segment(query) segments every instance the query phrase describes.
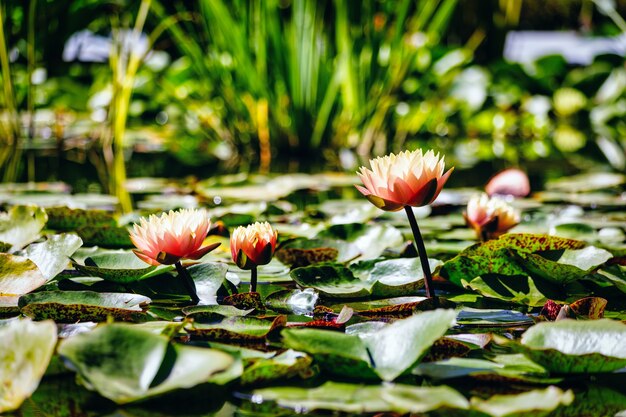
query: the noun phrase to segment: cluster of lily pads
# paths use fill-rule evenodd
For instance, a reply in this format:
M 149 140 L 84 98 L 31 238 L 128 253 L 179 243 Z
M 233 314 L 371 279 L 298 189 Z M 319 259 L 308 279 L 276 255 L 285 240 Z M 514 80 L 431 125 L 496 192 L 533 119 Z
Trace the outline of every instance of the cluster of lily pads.
M 619 384 L 626 366 L 626 324 L 622 324 L 626 289 L 624 177 L 607 173 L 546 183 L 546 191 L 509 202 L 522 214 L 521 223 L 507 233 L 478 242 L 476 231 L 466 226 L 467 204 L 477 190 L 443 190 L 433 205 L 408 209 L 420 225 L 436 297 L 427 297 L 423 265 L 412 242 L 414 235 L 401 214 L 372 207 L 351 185 L 359 180 L 350 175 L 320 174 L 314 176 L 252 177 L 225 177 L 194 185 L 170 183 L 165 188 L 160 180 L 136 180 L 132 185 L 140 210 L 128 216 L 116 217 L 105 197 L 69 194 L 52 184 L 37 190 L 4 184 L 0 197 L 7 210 L 0 218 L 0 413 L 24 415 L 103 415 L 123 406 L 125 415 L 206 415 L 244 412 L 259 415 L 285 415 L 334 411 L 349 414 L 378 413 L 491 416 L 520 415 L 613 415 L 626 408 L 626 397 Z M 203 206 L 214 223 L 203 243 L 215 249 L 194 260 L 179 259 L 195 288 L 197 303 L 190 302 L 189 291 L 173 262 L 148 264 L 134 254 L 128 228 L 143 217 L 183 206 Z M 279 232 L 274 258 L 267 265 L 258 264 L 258 292 L 250 291 L 250 274 L 238 268 L 247 264 L 228 250 L 234 229 L 265 219 Z

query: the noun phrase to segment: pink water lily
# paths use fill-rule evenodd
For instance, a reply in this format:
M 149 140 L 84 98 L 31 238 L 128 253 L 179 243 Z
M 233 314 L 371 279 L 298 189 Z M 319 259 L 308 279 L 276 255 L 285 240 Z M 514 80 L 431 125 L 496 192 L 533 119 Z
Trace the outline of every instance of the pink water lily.
M 274 253 L 277 239 L 277 233 L 268 222 L 261 223 L 257 222 L 246 227 L 240 226 L 233 231 L 230 241 L 230 248 L 233 261 L 242 269 L 250 269 L 259 265 L 263 265 L 269 263 Z
M 453 170 L 453 167 L 444 173 L 445 163 L 444 158 L 430 150 L 425 153 L 420 149 L 413 151 L 405 151 L 398 154 L 392 154 L 370 160 L 370 169 L 363 167 L 357 173 L 365 186 L 356 185 L 356 188 L 373 204 L 384 211 L 396 211 L 408 206 L 417 207 L 430 204 L 436 199 Z
M 172 211 L 158 215 L 150 215 L 147 220 L 144 218 L 140 219 L 140 224 L 135 224 L 130 234 L 130 239 L 137 248 L 133 252 L 141 259 L 150 265 L 169 264 L 175 264 L 182 259 L 198 259 L 217 247 L 220 243 L 202 247 L 203 242 L 206 237 L 211 225 L 210 219 L 204 210 L 190 209 L 184 209 L 177 211 Z
M 251 270 L 251 280 L 250 291 L 255 293 L 257 282 L 257 266 L 266 264 L 270 262 L 275 251 L 277 239 L 277 233 L 268 222 L 261 223 L 257 222 L 246 227 L 240 226 L 233 231 L 230 240 L 230 248 L 233 261 L 242 269 L 247 270 Z
M 520 222 L 520 215 L 511 205 L 501 198 L 495 196 L 490 198 L 486 193 L 472 197 L 468 203 L 466 212 L 463 214 L 467 224 L 474 229 L 481 240 L 485 240 L 495 238 L 505 233 Z

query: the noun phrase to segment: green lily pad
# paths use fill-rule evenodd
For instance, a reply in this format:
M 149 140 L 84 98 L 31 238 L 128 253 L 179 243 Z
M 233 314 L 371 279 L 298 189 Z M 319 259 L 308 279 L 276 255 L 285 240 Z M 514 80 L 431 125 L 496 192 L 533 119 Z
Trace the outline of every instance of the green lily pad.
M 420 413 L 443 409 L 468 409 L 468 401 L 459 393 L 450 387 L 420 387 L 398 384 L 370 385 L 327 382 L 318 388 L 277 387 L 253 390 L 254 398 L 260 401 L 274 401 L 280 406 L 296 410 L 299 414 L 317 410 L 339 411 L 349 413 L 373 413 L 377 412 Z
M 132 248 L 134 246 L 129 236 L 129 230 L 127 227 L 109 226 L 93 226 L 85 226 L 76 230 L 77 234 L 81 237 L 85 245 L 90 246 L 97 246 L 109 248 Z
M 303 290 L 296 289 L 294 290 L 284 290 L 273 292 L 265 298 L 264 303 L 266 307 L 274 311 L 285 314 L 308 315 L 312 314 L 314 310 L 319 297 L 318 293 L 313 288 L 307 288 Z
M 611 253 L 603 249 L 597 248 L 593 246 L 588 246 L 582 249 L 543 252 L 538 254 L 532 254 L 522 255 L 525 261 L 524 265 L 530 272 L 550 281 L 561 284 L 565 284 L 582 278 L 605 263 L 614 256 Z
M 312 363 L 312 358 L 303 353 L 289 349 L 271 358 L 259 358 L 248 360 L 241 378 L 241 385 L 257 385 L 266 384 L 271 381 L 292 378 L 297 376 L 308 377 L 311 372 L 310 367 Z
M 346 249 L 350 247 L 348 243 L 336 240 L 326 239 L 309 239 L 299 238 L 291 241 L 282 246 L 276 253 L 276 257 L 284 264 L 293 267 L 301 267 L 319 263 L 336 261 L 339 255 L 339 247 L 346 253 Z M 353 251 L 346 257 L 344 253 L 342 256 L 342 261 L 350 259 L 359 254 L 357 247 L 352 247 Z
M 182 310 L 186 317 L 192 318 L 196 321 L 214 321 L 222 319 L 225 317 L 240 317 L 245 316 L 252 312 L 254 309 L 243 310 L 230 305 L 200 305 L 196 306 L 184 307 Z
M 141 295 L 118 293 L 101 293 L 90 291 L 45 291 L 30 294 L 20 297 L 18 304 L 22 313 L 36 320 L 52 319 L 58 322 L 71 323 L 79 321 L 106 321 L 109 316 L 118 320 L 129 321 L 138 321 L 147 319 L 144 311 L 151 300 Z
M 626 181 L 626 176 L 614 173 L 589 173 L 568 177 L 559 178 L 558 180 L 548 181 L 546 184 L 546 189 L 552 191 L 576 192 L 593 191 L 616 187 L 622 184 Z
M 371 295 L 379 297 L 388 297 L 401 296 L 415 293 L 424 286 L 423 272 L 418 258 L 401 258 L 397 259 L 364 261 L 353 264 L 349 267 L 339 264 L 324 263 L 295 269 L 291 271 L 291 276 L 300 286 L 314 288 L 327 297 L 336 298 L 363 298 Z M 439 261 L 430 259 L 429 262 L 432 270 L 440 265 Z
M 560 251 L 581 249 L 585 247 L 585 242 L 546 235 L 528 234 L 506 234 L 497 239 L 473 245 L 464 250 L 455 257 L 444 264 L 440 274 L 458 285 L 462 285 L 462 280 L 469 281 L 477 277 L 493 274 L 508 276 L 523 276 L 528 275 L 528 271 L 524 268 L 524 264 L 519 262 L 518 256 L 526 257 L 537 252 Z
M 137 281 L 161 274 L 174 269 L 174 265 L 151 266 L 142 261 L 133 252 L 108 252 L 110 253 L 99 254 L 91 256 L 85 259 L 84 265 L 74 261 L 72 263 L 75 268 L 86 275 L 98 277 L 108 281 L 123 283 L 128 283 Z
M 395 318 L 401 318 L 410 316 L 419 311 L 431 310 L 436 307 L 445 308 L 454 308 L 456 305 L 439 296 L 436 305 L 433 299 L 425 297 L 415 297 L 407 296 L 405 297 L 398 297 L 373 300 L 343 303 L 330 306 L 334 312 L 338 313 L 346 306 L 352 309 L 355 314 L 373 319 L 378 318 L 384 319 Z
M 286 316 L 278 316 L 272 321 L 251 317 L 235 317 L 223 318 L 220 322 L 208 324 L 198 323 L 193 323 L 186 326 L 185 330 L 194 337 L 206 340 L 218 340 L 226 342 L 236 341 L 243 342 L 257 342 L 264 339 L 271 333 L 277 331 L 285 326 L 287 322 Z
M 11 411 L 19 408 L 23 401 L 32 395 L 38 387 L 40 381 L 44 374 L 53 355 L 57 340 L 57 330 L 54 322 L 48 321 L 36 323 L 27 319 L 17 320 L 0 321 L 0 413 Z
M 361 254 L 359 259 L 364 260 L 374 259 L 378 257 L 388 248 L 397 247 L 402 245 L 404 241 L 402 234 L 397 228 L 389 225 L 382 225 L 378 224 L 374 225 L 358 223 L 335 225 L 319 233 L 315 238 L 323 238 L 338 239 L 350 242 L 357 247 Z
M 12 245 L 11 251 L 20 249 L 39 238 L 40 234 L 48 219 L 47 215 L 44 209 L 34 206 L 14 206 L 6 213 L 0 213 L 0 241 Z
M 458 312 L 457 320 L 457 324 L 462 326 L 483 327 L 511 327 L 530 326 L 535 322 L 527 315 L 517 311 L 497 309 L 477 309 L 465 307 Z
M 590 373 L 611 372 L 626 366 L 626 324 L 617 321 L 606 319 L 582 321 L 571 320 L 567 319 L 554 322 L 541 322 L 529 328 L 523 335 L 520 343 L 498 339 L 500 343 L 508 344 L 514 349 L 523 353 L 537 363 L 554 373 Z
M 69 258 L 76 250 L 82 246 L 82 240 L 77 236 L 73 234 L 60 234 L 47 237 L 46 241 L 29 245 L 24 251 L 24 255 L 36 264 L 45 279 L 50 280 L 64 270 L 69 264 Z
M 351 334 L 344 334 L 326 330 L 308 329 L 287 329 L 281 333 L 287 346 L 293 349 L 310 353 L 329 372 L 345 376 L 371 378 L 375 375 L 386 381 L 393 380 L 414 366 L 427 351 L 455 322 L 456 313 L 452 310 L 440 310 L 417 313 L 409 318 L 375 328 L 359 326 L 359 329 Z
M 32 291 L 45 284 L 46 280 L 39 269 L 36 264 L 29 259 L 19 256 L 2 253 L 0 253 L 0 296 L 11 296 L 22 295 Z
M 88 210 L 79 208 L 75 209 L 63 206 L 45 208 L 48 215 L 48 220 L 47 227 L 51 229 L 65 231 L 73 231 L 86 226 L 116 226 L 117 222 L 112 212 L 94 209 Z
M 471 408 L 493 417 L 517 416 L 522 415 L 537 416 L 546 414 L 562 406 L 566 406 L 572 403 L 574 399 L 574 393 L 570 390 L 564 391 L 555 386 L 550 386 L 544 389 L 537 389 L 519 394 L 507 395 L 495 395 L 485 400 L 474 397 L 471 400 Z
M 556 294 L 543 294 L 549 290 L 554 290 L 547 287 L 540 282 L 538 283 L 532 278 L 524 275 L 518 276 L 511 276 L 495 274 L 485 274 L 487 275 L 476 277 L 468 282 L 462 280 L 463 286 L 477 292 L 485 297 L 508 301 L 513 303 L 531 306 L 543 306 L 548 299 L 560 299 L 560 296 Z
M 498 380 L 503 382 L 516 383 L 523 382 L 537 384 L 546 384 L 557 383 L 561 380 L 548 378 L 548 372 L 542 367 L 532 361 L 522 354 L 511 354 L 507 355 L 497 355 L 493 361 L 483 359 L 454 357 L 440 361 L 421 363 L 412 370 L 413 374 L 440 380 L 470 377 L 479 380 L 493 381 Z
M 118 324 L 100 326 L 90 332 L 80 334 L 63 341 L 59 348 L 59 354 L 67 360 L 78 373 L 83 384 L 103 396 L 119 404 L 127 403 L 151 397 L 178 389 L 189 388 L 208 382 L 227 382 L 220 379 L 220 374 L 229 374 L 229 379 L 239 376 L 242 370 L 241 365 L 229 354 L 213 349 L 174 344 L 170 344 L 166 337 L 130 325 Z

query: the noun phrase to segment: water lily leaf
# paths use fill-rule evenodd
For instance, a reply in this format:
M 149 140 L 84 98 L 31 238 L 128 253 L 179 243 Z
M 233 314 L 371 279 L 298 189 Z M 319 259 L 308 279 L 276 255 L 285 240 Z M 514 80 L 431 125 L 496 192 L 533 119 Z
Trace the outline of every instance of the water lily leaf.
M 24 251 L 24 255 L 36 264 L 45 279 L 50 280 L 64 270 L 69 265 L 69 258 L 83 243 L 79 237 L 73 234 L 68 234 L 64 233 L 47 237 L 46 241 L 29 245 Z
M 617 321 L 606 319 L 583 321 L 578 321 L 567 319 L 554 322 L 541 322 L 529 328 L 523 335 L 520 343 L 498 339 L 498 343 L 509 344 L 512 348 L 525 354 L 534 361 L 554 373 L 588 373 L 611 372 L 626 366 L 626 324 Z
M 359 334 L 374 362 L 374 370 L 383 380 L 388 381 L 394 380 L 408 369 L 415 365 L 419 360 L 437 340 L 445 334 L 448 329 L 454 325 L 456 316 L 456 311 L 439 309 L 432 311 L 420 312 L 409 318 L 392 323 L 376 333 Z M 408 344 L 401 341 L 412 341 Z
M 315 329 L 287 329 L 281 333 L 287 346 L 293 349 L 310 353 L 327 371 L 339 375 L 372 379 L 372 372 L 381 379 L 391 381 L 413 367 L 427 351 L 455 322 L 456 313 L 452 310 L 439 309 L 416 314 L 409 318 L 380 327 L 358 326 L 351 331 L 349 326 L 346 330 L 347 334 Z
M 0 322 L 0 413 L 11 411 L 19 408 L 23 401 L 32 395 L 37 388 L 49 364 L 57 342 L 57 330 L 54 322 L 48 321 L 36 323 L 27 319 L 17 320 L 13 319 L 5 322 Z
M 576 192 L 593 191 L 616 187 L 622 184 L 626 181 L 626 176 L 614 173 L 589 173 L 573 176 L 560 178 L 556 180 L 548 181 L 545 186 L 547 190 L 553 191 Z
M 228 269 L 227 264 L 216 262 L 202 262 L 202 263 L 190 266 L 187 269 L 195 285 L 197 294 L 200 300 L 200 303 L 211 304 L 215 304 L 216 295 L 218 291 L 224 283 Z
M 488 275 L 476 277 L 468 282 L 462 279 L 462 285 L 475 291 L 486 297 L 504 300 L 514 303 L 532 306 L 542 306 L 550 298 L 560 298 L 556 295 L 552 294 L 547 295 L 543 292 L 548 289 L 545 285 L 540 288 L 535 280 L 527 276 L 510 276 L 504 275 L 488 274 Z
M 522 354 L 509 354 L 505 355 L 496 355 L 492 361 L 483 359 L 453 357 L 445 360 L 433 362 L 423 362 L 413 369 L 412 374 L 426 376 L 435 379 L 449 379 L 470 377 L 478 380 L 510 382 L 524 382 L 536 384 L 547 384 L 558 383 L 560 379 L 548 378 L 548 372 L 542 367 L 532 361 Z
M 380 224 L 372 225 L 360 223 L 345 224 L 335 225 L 319 233 L 315 238 L 327 238 L 344 240 L 353 243 L 359 250 L 361 254 L 359 259 L 363 260 L 374 259 L 378 257 L 388 248 L 401 246 L 404 241 L 402 234 L 397 228 L 389 225 Z
M 524 267 L 532 273 L 549 281 L 561 284 L 565 284 L 580 279 L 605 263 L 614 256 L 611 253 L 603 249 L 597 248 L 593 246 L 589 246 L 582 249 L 577 249 L 545 252 L 520 255 L 525 259 Z
M 9 251 L 13 245 L 9 243 L 3 242 L 0 241 L 0 253 L 5 253 Z
M 45 284 L 46 280 L 39 269 L 36 264 L 29 259 L 19 256 L 8 254 L 0 253 L 0 296 L 12 296 L 25 294 L 34 290 Z
M 574 393 L 570 390 L 564 391 L 555 386 L 550 386 L 544 389 L 537 389 L 519 394 L 509 395 L 495 395 L 485 400 L 475 397 L 471 398 L 471 408 L 482 412 L 490 416 L 499 417 L 518 415 L 525 413 L 529 415 L 537 416 L 541 412 L 547 413 L 552 411 L 561 406 L 566 406 L 572 403 L 574 399 Z
M 253 395 L 262 401 L 274 401 L 280 406 L 293 409 L 300 413 L 304 413 L 316 410 L 326 410 L 353 413 L 396 412 L 402 414 L 410 412 L 417 413 L 424 413 L 445 408 L 468 409 L 468 401 L 459 393 L 450 387 L 419 387 L 399 384 L 369 385 L 327 382 L 318 388 L 277 387 L 254 390 Z
M 343 262 L 353 258 L 359 254 L 358 248 L 344 241 L 329 239 L 310 239 L 298 238 L 292 240 L 281 246 L 276 253 L 276 257 L 284 264 L 293 267 L 297 267 L 306 266 L 322 262 L 337 261 L 341 250 L 341 258 L 338 262 Z
M 77 234 L 81 237 L 85 245 L 90 246 L 97 246 L 109 248 L 130 248 L 134 246 L 129 236 L 129 229 L 125 227 L 109 226 L 93 226 L 89 225 L 80 228 L 76 230 Z
M 47 215 L 44 209 L 34 206 L 14 206 L 6 213 L 0 213 L 0 241 L 12 245 L 11 251 L 20 249 L 39 238 L 40 234 L 48 219 Z
M 97 254 L 86 258 L 83 265 L 75 261 L 71 263 L 76 269 L 90 276 L 95 276 L 112 282 L 127 283 L 133 282 L 152 277 L 174 269 L 173 265 L 151 266 L 142 261 L 133 252 L 107 252 L 109 253 Z
M 328 297 L 343 298 L 354 298 L 365 297 L 369 295 L 372 284 L 355 277 L 350 269 L 341 264 L 328 264 L 324 263 L 310 266 L 297 268 L 291 271 L 290 275 L 297 284 L 303 287 L 311 287 Z
M 75 209 L 64 206 L 46 207 L 46 212 L 48 215 L 48 220 L 47 227 L 51 229 L 65 231 L 73 231 L 86 226 L 96 227 L 97 226 L 116 226 L 117 222 L 112 212 L 103 210 L 92 209 L 88 210 L 79 208 Z
M 241 366 L 231 355 L 215 349 L 169 344 L 167 337 L 130 325 L 118 324 L 100 326 L 90 332 L 80 334 L 63 341 L 59 348 L 59 352 L 79 374 L 81 382 L 88 388 L 117 403 L 122 404 L 143 399 L 178 389 L 187 388 L 219 379 L 220 372 L 235 375 L 241 373 Z
M 247 342 L 256 342 L 264 339 L 271 333 L 277 331 L 285 326 L 287 322 L 286 316 L 277 316 L 273 321 L 265 320 L 253 317 L 235 317 L 223 318 L 220 322 L 208 324 L 198 323 L 192 323 L 185 326 L 185 330 L 194 337 L 206 340 L 218 340 L 228 342 L 234 341 Z
M 463 280 L 469 281 L 477 277 L 492 274 L 511 276 L 523 276 L 528 274 L 527 270 L 519 263 L 517 256 L 532 254 L 539 252 L 556 251 L 570 249 L 582 249 L 586 244 L 580 241 L 545 235 L 529 234 L 506 234 L 497 239 L 473 245 L 463 251 L 458 255 L 444 264 L 440 274 L 460 286 Z
M 244 309 L 245 310 L 250 309 L 260 311 L 264 311 L 265 307 L 261 299 L 260 293 L 256 292 L 243 292 L 224 297 L 223 304 L 234 306 L 240 309 Z
M 22 313 L 36 320 L 52 319 L 58 322 L 69 323 L 80 321 L 106 321 L 109 316 L 117 320 L 130 321 L 138 321 L 147 319 L 143 309 L 152 301 L 148 298 L 140 295 L 119 293 L 101 293 L 90 291 L 42 291 L 20 297 L 18 304 Z
M 186 317 L 192 318 L 196 321 L 202 322 L 203 321 L 215 321 L 223 319 L 225 317 L 240 317 L 245 316 L 251 313 L 254 309 L 243 310 L 230 305 L 200 305 L 196 306 L 184 307 L 182 310 Z
M 535 322 L 527 315 L 517 311 L 497 309 L 477 309 L 465 307 L 458 312 L 457 320 L 457 324 L 462 326 L 481 327 L 511 327 L 530 326 Z
M 310 315 L 314 312 L 315 307 L 319 297 L 318 293 L 313 288 L 307 288 L 303 290 L 296 289 L 294 290 L 283 290 L 274 292 L 267 296 L 264 302 L 266 307 L 274 311 L 285 314 Z
M 241 385 L 261 385 L 275 380 L 292 378 L 299 375 L 303 377 L 310 376 L 310 367 L 313 359 L 304 353 L 289 349 L 271 358 L 260 358 L 249 360 L 244 369 L 241 379 Z
M 328 297 L 335 298 L 361 298 L 371 295 L 379 297 L 389 297 L 400 296 L 415 293 L 424 286 L 423 270 L 418 258 L 401 258 L 389 260 L 377 260 L 363 261 L 353 264 L 349 268 L 339 264 L 324 263 L 307 267 L 297 268 L 291 271 L 292 278 L 302 287 L 311 287 Z M 442 262 L 430 259 L 429 263 L 433 271 Z
M 333 311 L 338 312 L 343 308 L 347 306 L 354 310 L 355 314 L 371 318 L 391 318 L 395 317 L 400 318 L 409 316 L 419 311 L 431 310 L 438 306 L 442 308 L 454 308 L 456 305 L 439 296 L 436 305 L 433 299 L 425 297 L 408 297 L 398 297 L 338 304 L 331 307 Z

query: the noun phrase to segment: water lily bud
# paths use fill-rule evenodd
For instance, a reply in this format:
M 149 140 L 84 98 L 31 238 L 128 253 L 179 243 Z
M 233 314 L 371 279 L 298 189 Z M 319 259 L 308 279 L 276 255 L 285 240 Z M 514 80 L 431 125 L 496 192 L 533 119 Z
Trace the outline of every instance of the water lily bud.
M 275 250 L 277 238 L 277 233 L 268 222 L 261 223 L 257 222 L 246 227 L 240 226 L 233 231 L 230 241 L 230 248 L 233 261 L 242 269 L 247 270 L 251 269 L 259 265 L 263 265 L 270 262 Z
M 486 193 L 491 196 L 496 195 L 511 195 L 517 197 L 526 197 L 530 192 L 530 183 L 527 174 L 519 169 L 511 168 L 500 172 L 493 177 L 491 179 L 486 186 Z
M 151 215 L 148 219 L 142 218 L 139 225 L 135 224 L 130 234 L 130 239 L 137 248 L 133 252 L 141 259 L 150 265 L 173 264 L 183 259 L 198 259 L 217 247 L 219 243 L 203 247 L 201 247 L 211 225 L 210 219 L 204 210 L 190 209 L 183 209 L 176 212 L 163 213 L 159 216 Z
M 509 204 L 504 200 L 498 197 L 488 197 L 485 193 L 471 198 L 467 206 L 467 210 L 463 215 L 467 224 L 475 230 L 479 238 L 485 240 L 495 238 L 505 233 L 510 229 L 519 223 L 520 219 L 519 213 Z
M 452 172 L 453 168 L 444 173 L 445 162 L 444 158 L 430 150 L 424 153 L 420 149 L 413 151 L 405 151 L 398 154 L 392 154 L 370 160 L 370 170 L 362 166 L 357 173 L 365 186 L 356 185 L 357 189 L 375 206 L 386 211 L 396 211 L 408 206 L 418 207 L 430 204 L 435 200 Z

